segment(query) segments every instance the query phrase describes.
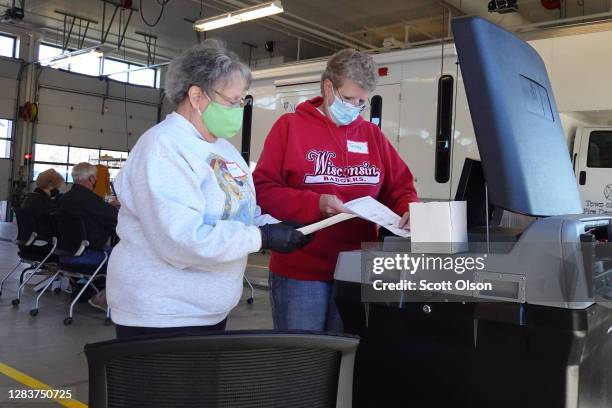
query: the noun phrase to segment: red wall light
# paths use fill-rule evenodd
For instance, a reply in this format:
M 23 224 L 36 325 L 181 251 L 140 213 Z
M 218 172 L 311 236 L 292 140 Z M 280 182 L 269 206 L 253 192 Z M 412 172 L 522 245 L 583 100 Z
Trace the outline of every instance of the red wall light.
M 378 69 L 378 74 L 380 77 L 387 76 L 388 76 L 388 67 L 381 67 L 379 68 Z
M 24 159 L 28 160 L 32 159 L 32 155 L 31 153 L 27 153 L 25 154 L 24 155 Z

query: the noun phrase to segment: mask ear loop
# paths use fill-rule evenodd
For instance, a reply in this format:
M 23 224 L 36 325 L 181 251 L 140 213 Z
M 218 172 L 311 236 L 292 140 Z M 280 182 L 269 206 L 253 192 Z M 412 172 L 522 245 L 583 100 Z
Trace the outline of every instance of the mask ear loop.
M 344 104 L 344 102 L 340 96 L 338 91 L 338 93 L 336 92 L 336 88 L 332 83 L 332 91 L 334 98 L 337 98 L 340 103 Z
M 207 99 L 208 99 L 209 103 L 210 103 L 214 102 L 212 100 L 206 91 L 202 89 L 202 92 Z M 197 106 L 196 109 L 199 115 L 202 116 L 203 112 L 199 109 L 199 106 Z

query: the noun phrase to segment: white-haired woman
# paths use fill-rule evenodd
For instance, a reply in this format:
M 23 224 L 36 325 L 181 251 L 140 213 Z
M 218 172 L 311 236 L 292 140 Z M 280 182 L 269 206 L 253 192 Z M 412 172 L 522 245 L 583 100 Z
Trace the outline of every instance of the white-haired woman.
M 245 93 L 251 82 L 250 70 L 217 40 L 206 40 L 172 61 L 167 72 L 165 86 L 166 97 L 177 107 L 166 119 L 143 134 L 134 147 L 115 184 L 121 206 L 117 231 L 121 240 L 112 253 L 108 268 L 107 296 L 118 338 L 155 333 L 196 333 L 224 329 L 227 316 L 240 299 L 247 255 L 265 248 L 286 253 L 307 243 L 309 239 L 288 224 L 265 224 L 278 221 L 260 214 L 249 168 L 237 150 L 226 139 L 235 135 L 241 128 Z
M 255 185 L 258 192 L 258 202 L 267 213 L 282 219 L 293 219 L 302 223 L 311 223 L 343 211 L 342 203 L 363 196 L 372 196 L 385 204 L 402 217 L 399 227 L 408 227 L 408 203 L 418 200 L 411 172 L 387 139 L 375 124 L 363 120 L 359 114 L 365 109 L 370 93 L 375 89 L 378 76 L 376 66 L 371 56 L 351 49 L 338 51 L 329 59 L 321 80 L 321 96 L 298 105 L 296 112 L 284 115 L 275 123 L 266 140 L 263 151 L 254 174 Z M 339 332 L 342 326 L 332 295 L 332 280 L 338 252 L 359 249 L 362 242 L 375 241 L 377 237 L 376 225 L 360 219 L 353 219 L 319 231 L 311 244 L 290 254 L 273 253 L 270 265 L 271 301 L 275 328 L 279 330 L 310 330 Z M 295 202 L 301 205 L 284 205 L 283 202 Z

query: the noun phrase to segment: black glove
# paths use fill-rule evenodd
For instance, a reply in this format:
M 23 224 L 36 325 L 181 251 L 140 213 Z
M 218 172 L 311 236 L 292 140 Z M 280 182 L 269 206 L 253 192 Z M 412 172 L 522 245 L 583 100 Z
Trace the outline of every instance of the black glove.
M 292 225 L 300 225 L 292 222 L 281 222 L 283 223 L 269 224 L 259 227 L 262 235 L 262 249 L 267 249 L 282 253 L 289 253 L 304 246 L 313 239 L 312 233 L 307 236 L 296 230 L 296 228 Z
M 305 225 L 298 222 L 289 220 L 287 221 L 282 221 L 281 224 L 286 225 L 295 229 L 301 228 Z
M 297 229 L 304 227 L 305 225 L 296 221 L 288 220 L 286 221 L 282 221 L 281 224 L 286 225 L 292 228 Z M 310 233 L 312 234 L 305 235 L 306 242 L 303 246 L 307 245 L 310 242 L 314 239 L 315 233 Z

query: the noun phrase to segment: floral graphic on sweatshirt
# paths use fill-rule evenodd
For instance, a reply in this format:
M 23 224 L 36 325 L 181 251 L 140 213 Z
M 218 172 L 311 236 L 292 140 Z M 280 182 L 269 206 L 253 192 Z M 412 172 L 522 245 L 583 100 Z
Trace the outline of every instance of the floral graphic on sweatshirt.
M 216 154 L 211 154 L 206 160 L 212 169 L 217 179 L 219 186 L 226 195 L 223 212 L 221 219 L 226 220 L 240 221 L 247 225 L 253 225 L 256 205 L 255 196 L 255 192 L 248 179 L 248 174 L 243 171 L 244 174 L 237 177 L 230 172 L 228 165 L 229 162 L 235 167 L 235 163 L 226 161 L 224 158 Z

